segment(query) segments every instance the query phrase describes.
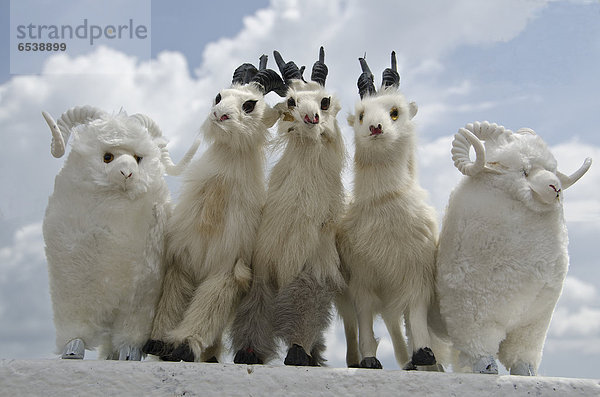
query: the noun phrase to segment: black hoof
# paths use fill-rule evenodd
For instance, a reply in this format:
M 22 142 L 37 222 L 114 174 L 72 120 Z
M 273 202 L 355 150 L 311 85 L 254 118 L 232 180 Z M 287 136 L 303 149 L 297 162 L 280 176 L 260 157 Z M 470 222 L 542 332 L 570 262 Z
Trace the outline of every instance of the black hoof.
M 263 364 L 263 362 L 254 351 L 252 348 L 242 349 L 238 350 L 234 358 L 234 364 L 246 364 L 250 365 L 259 364 Z
M 382 365 L 379 360 L 375 357 L 365 357 L 360 363 L 360 368 L 377 369 L 383 369 Z
M 161 355 L 160 359 L 164 361 L 168 361 L 177 362 L 181 361 L 190 362 L 194 362 L 195 358 L 194 354 L 191 349 L 187 343 L 183 343 L 178 346 L 166 354 Z
M 412 360 L 412 364 L 416 366 L 423 366 L 432 365 L 436 364 L 436 359 L 431 349 L 427 347 L 424 347 L 413 353 Z
M 167 344 L 160 340 L 151 340 L 153 339 L 147 341 L 145 345 L 142 348 L 142 352 L 146 354 L 154 355 L 158 356 L 165 355 L 171 350 Z
M 203 362 L 210 363 L 218 363 L 218 359 L 214 356 L 213 356 Z
M 348 368 L 361 368 L 359 364 L 350 364 L 352 365 L 348 365 Z
M 417 366 L 412 363 L 413 362 L 408 362 L 403 368 L 403 370 L 409 371 L 413 371 L 418 370 Z
M 295 344 L 288 350 L 288 352 L 284 362 L 285 365 L 298 366 L 311 366 L 311 357 L 307 354 L 302 346 Z

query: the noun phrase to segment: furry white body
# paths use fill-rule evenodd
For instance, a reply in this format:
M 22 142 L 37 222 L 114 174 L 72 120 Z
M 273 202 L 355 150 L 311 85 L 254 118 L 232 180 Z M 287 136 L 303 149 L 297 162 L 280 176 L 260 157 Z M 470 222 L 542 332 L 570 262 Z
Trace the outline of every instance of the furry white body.
M 294 345 L 301 346 L 319 364 L 324 347 L 323 332 L 329 321 L 329 310 L 334 292 L 343 285 L 335 243 L 335 228 L 342 206 L 343 189 L 341 175 L 345 152 L 340 130 L 335 117 L 340 108 L 338 102 L 318 83 L 295 80 L 290 86 L 286 97 L 295 99 L 294 105 L 289 107 L 284 103 L 276 106 L 284 113 L 278 124 L 280 144 L 285 145 L 282 156 L 272 170 L 252 261 L 254 276 L 252 288 L 238 312 L 234 326 L 233 341 L 235 349 L 251 348 L 262 362 L 272 358 L 275 351 L 275 338 L 281 337 L 289 349 Z M 327 109 L 319 109 L 322 99 L 330 100 Z
M 110 357 L 123 348 L 140 348 L 149 336 L 163 276 L 162 256 L 164 247 L 163 232 L 169 212 L 169 193 L 163 175 L 165 169 L 160 159 L 161 151 L 138 121 L 121 114 L 114 117 L 109 116 L 74 129 L 73 149 L 55 180 L 55 189 L 49 200 L 43 226 L 56 331 L 56 347 L 60 350 L 72 339 L 82 339 L 87 350 L 101 346 L 101 356 Z M 108 151 L 115 159 L 108 164 L 102 158 Z M 133 156 L 142 157 L 137 163 Z
M 264 170 L 264 147 L 269 127 L 276 121 L 278 114 L 264 103 L 263 95 L 255 86 L 245 85 L 221 91 L 219 103 L 215 104 L 202 130 L 212 143 L 202 157 L 191 165 L 186 173 L 179 202 L 169 223 L 167 237 L 168 267 L 165 284 L 153 333 L 153 339 L 163 339 L 176 345 L 187 342 L 197 360 L 206 360 L 219 353 L 222 335 L 230 321 L 239 300 L 248 287 L 251 279 L 250 263 L 265 195 Z M 241 104 L 248 100 L 257 100 L 254 110 L 246 115 Z
M 501 135 L 487 137 L 484 170 L 465 178 L 451 194 L 442 229 L 437 260 L 437 284 L 441 314 L 454 347 L 461 351 L 461 364 L 471 367 L 484 357 L 497 357 L 506 367 L 521 374 L 517 367 L 524 365 L 529 374 L 535 374 L 540 363 L 544 341 L 554 308 L 561 292 L 568 265 L 568 237 L 562 209 L 562 191 L 573 183 L 556 170 L 556 162 L 541 139 L 529 130 L 513 133 L 500 127 Z M 486 123 L 467 128 L 474 131 L 495 130 Z M 481 133 L 479 139 L 486 139 Z
M 348 287 L 343 296 L 338 299 L 338 309 L 344 320 L 347 340 L 347 365 L 356 367 L 362 359 L 376 356 L 377 343 L 373 333 L 373 317 L 381 314 L 392 337 L 397 361 L 404 366 L 409 360 L 401 328 L 402 316 L 406 312 L 408 333 L 414 351 L 431 345 L 427 326 L 427 309 L 434 293 L 435 256 L 437 237 L 436 213 L 426 202 L 428 194 L 419 186 L 415 171 L 414 156 L 416 149 L 414 128 L 410 120 L 416 112 L 416 106 L 408 103 L 398 91 L 389 89 L 375 96 L 367 96 L 357 104 L 355 114 L 348 119 L 355 129 L 355 173 L 353 197 L 340 224 L 338 239 L 338 247 Z M 390 119 L 391 108 L 400 112 L 396 120 Z M 371 126 L 379 126 L 381 133 L 373 135 Z M 356 323 L 359 331 L 359 344 L 356 346 Z

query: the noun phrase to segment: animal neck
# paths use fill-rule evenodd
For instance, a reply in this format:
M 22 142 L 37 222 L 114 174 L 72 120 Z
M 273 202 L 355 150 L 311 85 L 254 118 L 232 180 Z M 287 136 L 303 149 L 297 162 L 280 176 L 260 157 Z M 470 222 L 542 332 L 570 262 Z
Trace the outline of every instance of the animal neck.
M 243 149 L 219 142 L 214 142 L 207 151 L 211 161 L 222 174 L 229 174 L 236 175 L 243 174 L 262 175 L 265 161 L 264 148 L 264 144 L 249 145 Z
M 414 158 L 405 152 L 404 157 L 398 156 L 391 158 L 386 161 L 361 161 L 359 156 L 355 156 L 354 168 L 355 166 L 354 195 L 357 200 L 374 200 L 381 199 L 392 194 L 400 193 L 411 188 L 415 181 L 415 173 Z

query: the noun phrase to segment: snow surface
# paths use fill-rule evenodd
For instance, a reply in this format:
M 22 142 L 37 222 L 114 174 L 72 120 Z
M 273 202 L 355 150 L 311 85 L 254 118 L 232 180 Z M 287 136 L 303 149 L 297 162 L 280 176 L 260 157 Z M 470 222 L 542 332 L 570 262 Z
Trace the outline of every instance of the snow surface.
M 85 395 L 92 396 L 128 395 L 161 396 L 204 396 L 221 395 L 250 396 L 277 395 L 289 397 L 295 396 L 346 395 L 444 396 L 600 396 L 600 380 L 544 377 L 528 377 L 384 370 L 270 366 L 253 366 L 229 364 L 175 363 L 151 361 L 136 362 L 89 360 L 2 360 L 0 362 L 0 396 L 28 395 L 65 396 Z

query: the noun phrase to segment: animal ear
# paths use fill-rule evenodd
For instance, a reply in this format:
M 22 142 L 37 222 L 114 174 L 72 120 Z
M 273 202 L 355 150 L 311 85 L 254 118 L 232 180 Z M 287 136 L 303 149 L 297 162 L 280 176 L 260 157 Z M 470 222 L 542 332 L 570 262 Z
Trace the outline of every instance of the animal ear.
M 410 102 L 409 105 L 409 119 L 411 119 L 412 120 L 417 113 L 418 109 L 418 107 L 416 103 L 414 102 Z
M 356 119 L 356 116 L 353 114 L 349 114 L 347 117 L 347 121 L 349 125 L 353 127 Z
M 273 126 L 277 121 L 279 119 L 280 113 L 278 109 L 276 108 L 272 108 L 267 106 L 264 113 L 263 117 L 263 121 L 265 125 L 269 128 Z

